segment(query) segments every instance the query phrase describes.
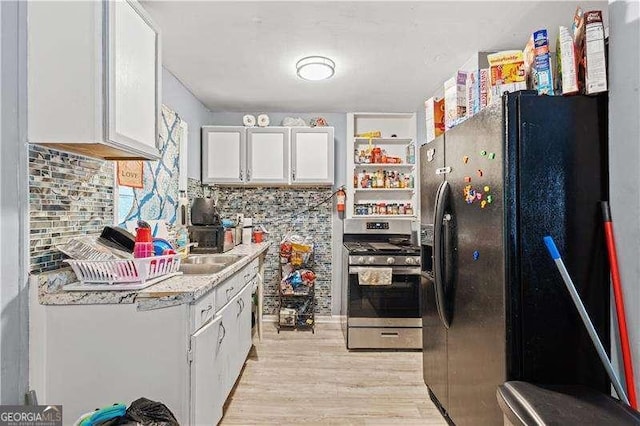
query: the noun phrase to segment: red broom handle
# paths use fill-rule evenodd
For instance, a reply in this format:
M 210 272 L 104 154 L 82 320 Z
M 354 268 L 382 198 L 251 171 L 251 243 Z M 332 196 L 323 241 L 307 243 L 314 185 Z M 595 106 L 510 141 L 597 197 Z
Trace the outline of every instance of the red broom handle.
M 610 208 L 608 202 L 602 202 L 602 208 L 604 220 L 605 233 L 609 259 L 616 310 L 618 326 L 625 376 L 626 389 L 631 407 L 637 410 L 637 400 L 633 368 L 633 364 L 626 321 L 626 317 L 624 303 L 624 299 L 618 265 L 617 253 L 614 236 Z

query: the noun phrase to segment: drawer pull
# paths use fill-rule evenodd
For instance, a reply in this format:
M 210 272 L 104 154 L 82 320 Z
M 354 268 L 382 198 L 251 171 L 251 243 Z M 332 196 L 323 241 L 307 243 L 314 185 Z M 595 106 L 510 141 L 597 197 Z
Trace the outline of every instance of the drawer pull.
M 395 337 L 399 337 L 399 333 L 397 332 L 381 332 L 381 337 L 388 337 L 386 338 Z
M 210 303 L 207 307 L 207 308 L 201 310 L 201 317 L 205 317 L 212 309 L 212 305 Z
M 227 301 L 229 301 L 231 297 L 230 296 L 230 291 L 231 293 L 234 289 L 234 287 L 229 287 L 231 288 L 226 289 L 226 293 Z

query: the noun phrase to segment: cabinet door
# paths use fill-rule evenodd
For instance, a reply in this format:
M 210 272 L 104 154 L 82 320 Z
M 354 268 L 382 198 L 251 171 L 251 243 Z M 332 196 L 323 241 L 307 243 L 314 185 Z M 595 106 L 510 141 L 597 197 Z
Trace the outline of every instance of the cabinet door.
M 198 425 L 204 424 L 215 425 L 222 417 L 222 408 L 226 397 L 225 386 L 228 358 L 226 353 L 223 349 L 226 342 L 228 332 L 223 324 L 223 316 L 217 316 L 194 334 L 191 338 L 191 349 L 193 357 L 190 370 L 191 388 L 191 424 Z
M 291 131 L 291 143 L 292 147 L 291 164 L 291 182 L 294 184 L 298 183 L 305 184 L 332 184 L 334 181 L 334 129 L 330 127 L 314 128 L 293 128 Z
M 223 375 L 222 386 L 224 397 L 221 401 L 223 405 L 231 390 L 239 373 L 237 362 L 239 356 L 238 349 L 238 323 L 237 318 L 239 310 L 239 301 L 240 294 L 237 294 L 220 312 L 222 319 L 222 325 L 226 332 L 224 338 L 221 342 L 221 351 L 226 360 L 225 369 L 220 373 Z
M 247 183 L 276 184 L 288 183 L 289 169 L 289 128 L 268 127 L 266 128 L 251 128 L 247 130 L 247 143 L 248 147 L 247 166 Z
M 122 0 L 105 2 L 107 29 L 106 57 L 107 91 L 106 107 L 108 139 L 118 144 L 142 149 L 158 151 L 157 140 L 159 134 L 160 78 L 160 43 L 159 34 L 150 18 L 137 1 Z
M 246 141 L 245 136 L 246 132 L 244 127 L 203 126 L 202 131 L 202 183 L 213 184 L 220 183 L 224 184 L 235 183 L 244 183 L 245 173 Z
M 253 285 L 254 281 L 258 277 L 253 277 L 251 281 L 245 286 L 240 295 L 239 301 L 240 305 L 240 311 L 238 315 L 238 340 L 239 354 L 238 358 L 239 362 L 238 372 L 241 370 L 252 346 L 251 325 L 251 320 Z

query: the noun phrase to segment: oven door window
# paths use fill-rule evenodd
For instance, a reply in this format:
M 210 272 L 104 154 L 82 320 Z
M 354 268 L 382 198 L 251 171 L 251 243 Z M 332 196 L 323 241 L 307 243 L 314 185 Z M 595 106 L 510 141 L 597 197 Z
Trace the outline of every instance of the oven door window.
M 357 274 L 349 274 L 349 293 L 348 297 L 349 305 L 348 316 L 353 317 L 380 318 L 419 318 L 419 287 L 420 277 L 415 275 L 393 275 L 391 286 L 359 285 Z

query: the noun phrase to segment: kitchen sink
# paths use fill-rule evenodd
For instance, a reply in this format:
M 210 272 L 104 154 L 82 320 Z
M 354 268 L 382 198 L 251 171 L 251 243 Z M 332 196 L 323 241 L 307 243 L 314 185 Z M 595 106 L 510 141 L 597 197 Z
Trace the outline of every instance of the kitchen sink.
M 189 256 L 181 262 L 180 270 L 185 274 L 213 274 L 219 272 L 239 260 L 245 256 L 237 255 L 210 254 L 208 255 L 191 255 Z

